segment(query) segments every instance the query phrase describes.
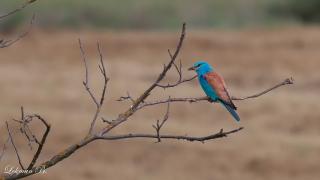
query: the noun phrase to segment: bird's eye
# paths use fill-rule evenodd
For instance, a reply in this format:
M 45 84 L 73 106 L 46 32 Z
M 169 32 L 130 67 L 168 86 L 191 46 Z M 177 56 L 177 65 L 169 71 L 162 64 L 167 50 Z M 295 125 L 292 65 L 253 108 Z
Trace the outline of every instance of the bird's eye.
M 195 67 L 198 67 L 202 64 L 199 64 Z

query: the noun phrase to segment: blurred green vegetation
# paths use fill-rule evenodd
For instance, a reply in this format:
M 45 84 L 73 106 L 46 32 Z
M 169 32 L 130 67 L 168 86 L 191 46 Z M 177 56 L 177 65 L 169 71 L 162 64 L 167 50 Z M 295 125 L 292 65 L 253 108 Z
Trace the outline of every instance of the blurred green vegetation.
M 270 8 L 270 13 L 272 13 L 279 16 L 290 18 L 295 18 L 304 23 L 320 23 L 320 0 L 287 0 L 285 3 L 281 4 L 273 4 Z
M 36 15 L 35 25 L 45 28 L 58 28 L 62 27 L 73 28 L 107 28 L 119 30 L 120 29 L 173 29 L 180 28 L 182 22 L 188 22 L 188 27 L 195 28 L 209 28 L 214 27 L 223 28 L 227 27 L 267 26 L 295 22 L 294 16 L 284 12 L 291 12 L 290 3 L 295 2 L 298 8 L 307 1 L 311 1 L 320 2 L 319 0 L 227 0 L 163 0 L 159 1 L 151 0 L 64 0 L 45 1 L 38 0 L 30 4 L 23 10 L 9 17 L 0 19 L 0 30 L 3 32 L 9 31 L 24 23 L 29 23 L 33 13 Z M 2 0 L 0 3 L 0 15 L 8 12 L 18 7 L 26 1 L 24 0 Z

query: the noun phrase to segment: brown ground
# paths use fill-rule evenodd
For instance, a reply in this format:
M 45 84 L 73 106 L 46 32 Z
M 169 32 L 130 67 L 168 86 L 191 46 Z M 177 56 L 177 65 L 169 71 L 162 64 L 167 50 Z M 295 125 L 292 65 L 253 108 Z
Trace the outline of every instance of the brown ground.
M 243 126 L 245 129 L 226 138 L 209 141 L 205 143 L 169 140 L 154 145 L 154 139 L 132 139 L 113 141 L 96 141 L 84 147 L 68 158 L 48 170 L 46 174 L 34 175 L 26 179 L 137 179 L 141 180 L 158 179 L 235 179 L 239 180 L 276 179 L 286 180 L 315 179 L 320 178 L 320 95 L 320 27 L 289 27 L 277 29 L 257 29 L 233 31 L 187 31 L 187 36 L 179 56 L 183 63 L 183 74 L 185 78 L 192 77 L 195 73 L 186 71 L 196 60 L 205 59 L 223 76 L 232 95 L 242 97 L 262 91 L 292 76 L 296 80 L 295 84 L 282 87 L 258 98 L 242 101 L 235 101 L 241 121 L 237 123 L 222 105 L 205 102 L 193 103 L 171 103 L 170 117 L 162 129 L 163 134 L 202 136 L 218 132 L 222 128 L 227 131 Z M 110 80 L 108 86 L 105 104 L 100 115 L 108 119 L 114 119 L 132 104 L 128 101 L 119 102 L 115 100 L 129 91 L 135 98 L 152 84 L 169 59 L 168 48 L 173 52 L 181 32 L 94 32 L 90 31 L 76 32 L 67 31 L 47 32 L 32 30 L 30 34 L 9 48 L 0 49 L 0 142 L 3 143 L 7 137 L 5 121 L 9 121 L 11 130 L 15 128 L 15 124 L 10 117 L 20 118 L 20 106 L 24 106 L 26 114 L 38 113 L 53 125 L 42 154 L 37 163 L 43 162 L 83 138 L 87 133 L 95 111 L 95 106 L 82 84 L 85 74 L 82 58 L 77 38 L 81 37 L 89 64 L 90 85 L 96 96 L 100 96 L 103 80 L 98 68 L 99 58 L 96 47 L 96 42 L 100 42 Z M 165 105 L 143 108 L 127 121 L 115 129 L 109 134 L 139 133 L 154 133 L 153 124 L 165 114 Z M 157 88 L 147 100 L 163 99 L 171 97 L 198 97 L 204 95 L 196 80 L 171 89 L 164 90 Z M 36 150 L 30 151 L 25 138 L 20 135 L 14 137 L 25 167 Z M 0 176 L 7 165 L 19 166 L 11 144 L 0 164 Z M 43 125 L 35 121 L 31 128 L 39 137 L 44 131 Z M 162 83 L 175 82 L 178 77 L 173 70 Z M 95 132 L 105 126 L 99 119 L 95 127 Z

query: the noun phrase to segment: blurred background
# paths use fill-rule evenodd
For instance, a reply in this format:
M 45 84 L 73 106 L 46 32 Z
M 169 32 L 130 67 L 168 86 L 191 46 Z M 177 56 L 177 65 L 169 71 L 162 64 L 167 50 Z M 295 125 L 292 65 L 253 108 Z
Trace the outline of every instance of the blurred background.
M 155 139 L 131 139 L 112 141 L 96 141 L 76 151 L 73 155 L 47 170 L 47 174 L 36 174 L 25 179 L 169 179 L 241 179 L 245 180 L 258 179 L 317 179 L 320 175 L 320 105 L 318 101 L 320 85 L 320 28 L 318 24 L 320 20 L 320 2 L 315 0 L 259 0 L 173 1 L 123 0 L 113 1 L 58 0 L 54 1 L 36 1 L 20 11 L 8 17 L 0 19 L 0 33 L 2 37 L 13 38 L 21 31 L 27 29 L 33 14 L 36 14 L 33 28 L 28 35 L 9 47 L 0 49 L 0 143 L 4 143 L 8 135 L 4 121 L 8 121 L 12 131 L 19 126 L 10 118 L 21 118 L 20 107 L 24 106 L 26 114 L 37 113 L 51 123 L 52 128 L 37 164 L 44 162 L 86 136 L 95 111 L 95 105 L 82 84 L 85 79 L 85 69 L 77 38 L 81 38 L 87 58 L 89 70 L 89 84 L 96 98 L 100 98 L 103 85 L 103 78 L 98 67 L 99 57 L 96 43 L 100 43 L 109 80 L 105 102 L 100 115 L 106 119 L 113 120 L 131 106 L 131 101 L 116 101 L 121 96 L 125 96 L 128 91 L 135 99 L 156 80 L 164 65 L 170 60 L 167 49 L 174 51 L 178 43 L 183 22 L 187 22 L 187 35 L 179 55 L 183 65 L 183 78 L 194 77 L 194 72 L 186 71 L 196 60 L 203 59 L 210 63 L 212 67 L 224 77 L 231 95 L 241 97 L 255 94 L 277 84 L 290 77 L 296 80 L 294 85 L 287 85 L 274 90 L 260 97 L 243 101 L 235 101 L 241 121 L 237 123 L 223 106 L 215 103 L 203 102 L 194 103 L 178 102 L 170 104 L 170 117 L 161 130 L 161 134 L 204 136 L 241 127 L 245 129 L 225 138 L 200 143 L 165 139 L 160 143 L 154 144 Z M 141 109 L 126 122 L 114 129 L 108 134 L 113 135 L 131 133 L 156 133 L 152 126 L 158 119 L 162 119 L 166 111 L 166 104 Z M 177 97 L 200 97 L 204 94 L 196 79 L 169 89 L 155 89 L 147 101 Z M 20 133 L 13 136 L 23 163 L 27 167 L 37 148 L 35 144 L 31 150 L 25 137 Z M 11 165 L 20 169 L 13 146 L 9 144 L 7 151 L 0 163 L 0 175 L 2 175 L 6 166 Z M 23 0 L 11 1 L 5 0 L 0 2 L 0 15 L 8 12 L 24 4 Z M 31 128 L 40 140 L 46 128 L 34 118 Z M 173 68 L 161 83 L 175 83 L 179 78 Z M 106 125 L 100 121 L 100 116 L 94 129 L 95 133 Z
M 77 29 L 82 28 L 99 29 L 134 30 L 164 30 L 179 29 L 182 21 L 188 22 L 188 28 L 220 28 L 233 28 L 259 26 L 274 26 L 301 23 L 316 23 L 320 21 L 320 14 L 319 10 L 320 2 L 316 0 L 307 0 L 303 1 L 297 0 L 218 0 L 214 1 L 208 0 L 199 1 L 191 0 L 182 1 L 182 0 L 175 1 L 165 0 L 153 2 L 148 0 L 122 0 L 114 1 L 96 0 L 92 1 L 80 0 L 70 0 L 66 2 L 61 0 L 55 0 L 57 1 L 41 2 L 34 3 L 20 12 L 1 20 L 0 23 L 2 32 L 16 30 L 17 26 L 27 23 L 31 14 L 37 14 L 37 21 L 34 23 L 40 28 L 51 29 L 68 28 Z M 0 8 L 0 12 L 6 12 L 19 6 L 23 3 L 23 0 L 12 1 L 8 0 L 2 0 Z

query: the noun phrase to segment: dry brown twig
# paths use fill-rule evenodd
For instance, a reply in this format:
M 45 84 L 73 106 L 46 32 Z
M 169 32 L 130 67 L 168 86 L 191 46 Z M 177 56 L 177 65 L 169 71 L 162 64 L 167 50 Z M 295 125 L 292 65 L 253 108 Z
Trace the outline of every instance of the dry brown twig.
M 179 101 L 183 102 L 187 101 L 191 102 L 195 102 L 203 100 L 211 100 L 207 97 L 193 98 L 171 98 L 170 95 L 168 99 L 160 100 L 149 102 L 144 102 L 155 87 L 167 88 L 176 86 L 180 84 L 194 79 L 196 76 L 190 79 L 182 80 L 182 67 L 181 60 L 179 68 L 175 65 L 175 60 L 182 46 L 185 36 L 186 24 L 184 23 L 183 25 L 179 43 L 173 56 L 168 50 L 171 59 L 167 65 L 164 65 L 164 69 L 154 83 L 142 94 L 135 100 L 130 96 L 129 92 L 127 92 L 127 96 L 120 97 L 118 101 L 129 99 L 131 100 L 133 104 L 128 110 L 121 114 L 115 119 L 111 121 L 102 118 L 103 121 L 109 124 L 96 133 L 92 133 L 95 122 L 100 112 L 100 110 L 103 104 L 106 88 L 109 78 L 107 77 L 99 44 L 98 45 L 98 50 L 100 57 L 101 66 L 99 68 L 104 78 L 104 84 L 99 104 L 89 87 L 89 79 L 88 68 L 86 58 L 80 39 L 79 38 L 79 43 L 85 65 L 86 75 L 86 79 L 83 83 L 86 89 L 97 107 L 96 112 L 90 126 L 89 132 L 85 138 L 65 149 L 50 159 L 34 167 L 28 167 L 30 173 L 11 174 L 4 177 L 6 179 L 13 179 L 25 177 L 33 174 L 41 167 L 46 168 L 46 169 L 56 164 L 71 155 L 78 149 L 95 140 L 101 139 L 106 140 L 116 140 L 130 138 L 154 138 L 158 140 L 157 142 L 161 142 L 161 139 L 172 139 L 192 141 L 198 141 L 204 143 L 204 141 L 209 140 L 226 137 L 229 134 L 235 133 L 243 129 L 243 127 L 238 128 L 224 133 L 222 128 L 219 132 L 207 136 L 199 137 L 195 137 L 184 135 L 161 135 L 160 130 L 169 117 L 169 113 L 170 103 Z M 127 134 L 111 136 L 106 135 L 109 131 L 116 127 L 120 124 L 124 122 L 137 111 L 147 106 L 159 104 L 162 103 L 168 103 L 166 113 L 160 125 L 157 119 L 157 124 L 152 126 L 156 129 L 156 134 L 145 134 L 141 133 L 135 134 Z M 175 67 L 179 75 L 179 80 L 174 85 L 159 85 L 160 81 L 165 77 L 167 72 L 173 65 Z M 243 98 L 232 98 L 235 100 L 239 100 L 257 97 L 276 88 L 286 84 L 293 84 L 293 78 L 292 80 L 287 81 L 256 95 Z M 38 117 L 40 120 L 40 116 L 35 115 L 32 117 Z M 49 125 L 46 132 L 50 129 L 50 125 Z M 41 141 L 42 146 L 45 141 Z M 16 132 L 15 130 L 11 135 Z
M 166 122 L 169 116 L 170 100 L 170 95 L 168 99 L 167 111 L 163 119 L 161 124 L 159 124 L 159 120 L 157 120 L 157 122 L 156 126 L 154 125 L 152 125 L 155 129 L 157 133 L 157 135 L 158 141 L 154 143 L 156 143 L 161 142 L 160 131 L 160 130 L 165 122 Z
M 27 35 L 31 30 L 33 26 L 33 23 L 35 15 L 33 15 L 30 25 L 27 31 L 23 33 L 21 32 L 15 39 L 11 39 L 5 40 L 7 39 L 2 39 L 0 35 L 0 48 L 3 48 L 8 47 L 13 44 L 19 40 L 23 37 Z
M 21 161 L 19 154 L 13 140 L 12 134 L 11 134 L 8 123 L 7 122 L 6 120 L 6 125 L 9 136 L 9 137 L 14 148 L 17 156 L 18 158 L 19 163 L 22 169 L 24 170 L 24 168 Z
M 0 19 L 15 13 L 21 10 L 27 6 L 29 4 L 37 0 L 28 0 L 18 8 L 8 13 L 1 15 L 0 14 Z
M 122 101 L 128 99 L 129 99 L 133 102 L 134 102 L 133 98 L 130 96 L 129 92 L 127 92 L 127 96 L 122 96 L 116 101 Z

